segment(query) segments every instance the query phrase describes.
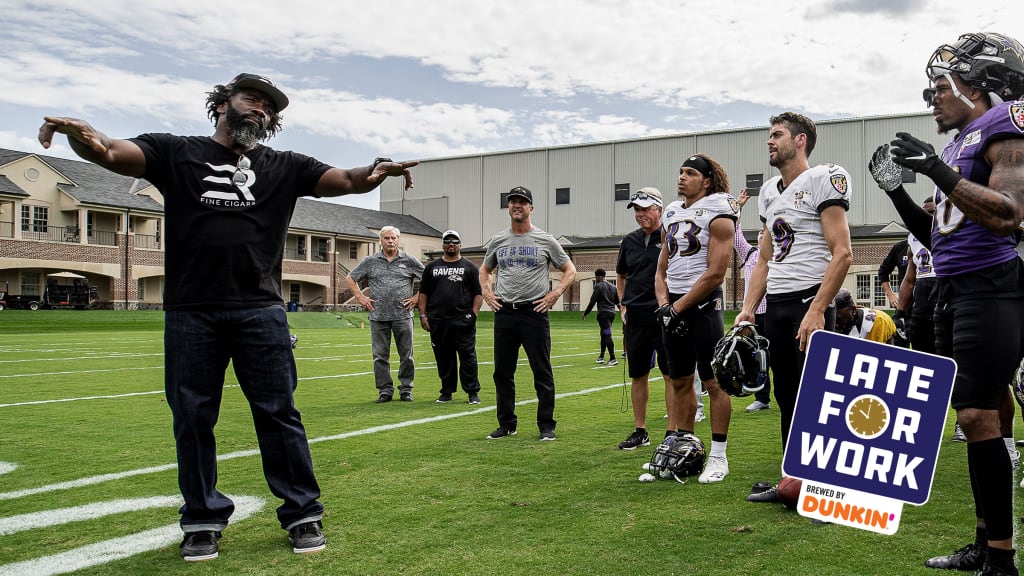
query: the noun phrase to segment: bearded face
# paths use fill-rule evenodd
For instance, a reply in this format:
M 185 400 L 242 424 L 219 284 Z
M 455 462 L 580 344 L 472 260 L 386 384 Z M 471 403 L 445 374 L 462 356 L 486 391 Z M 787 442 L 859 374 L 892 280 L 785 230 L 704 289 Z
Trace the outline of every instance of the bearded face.
M 226 121 L 231 139 L 240 145 L 248 149 L 255 147 L 259 142 L 269 138 L 270 134 L 266 127 L 269 121 L 267 117 L 258 113 L 244 114 L 237 110 L 229 100 L 226 112 Z

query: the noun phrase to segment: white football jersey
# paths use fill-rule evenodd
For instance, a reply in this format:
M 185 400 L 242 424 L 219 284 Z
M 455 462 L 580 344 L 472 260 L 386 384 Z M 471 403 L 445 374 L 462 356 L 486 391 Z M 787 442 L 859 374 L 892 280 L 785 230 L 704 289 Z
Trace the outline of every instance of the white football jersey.
M 936 275 L 930 251 L 911 234 L 909 234 L 907 239 L 912 258 L 916 268 L 916 278 L 934 278 Z
M 781 176 L 774 177 L 762 186 L 759 196 L 759 214 L 772 240 L 772 254 L 768 260 L 767 293 L 772 294 L 788 293 L 806 289 L 821 283 L 832 257 L 824 237 L 819 210 L 826 208 L 825 203 L 839 201 L 848 210 L 852 192 L 848 173 L 838 165 L 824 164 L 812 167 L 802 173 L 784 190 L 780 190 Z
M 739 210 L 739 206 L 728 193 L 714 193 L 703 197 L 690 206 L 685 206 L 682 200 L 673 201 L 663 210 L 662 223 L 668 257 L 666 276 L 669 293 L 686 294 L 691 290 L 696 282 L 708 269 L 708 248 L 711 236 L 710 231 L 711 222 L 718 217 L 728 217 L 734 230 Z

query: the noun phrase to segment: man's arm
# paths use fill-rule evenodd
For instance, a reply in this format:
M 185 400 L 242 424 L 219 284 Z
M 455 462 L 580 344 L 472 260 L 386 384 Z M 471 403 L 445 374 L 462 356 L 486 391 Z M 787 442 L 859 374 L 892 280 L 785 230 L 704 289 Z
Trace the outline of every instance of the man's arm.
M 832 257 L 827 267 L 821 284 L 804 317 L 798 330 L 799 350 L 805 350 L 809 337 L 813 332 L 824 328 L 824 315 L 842 284 L 852 262 L 852 252 L 849 228 L 845 210 L 841 206 L 833 205 L 825 209 L 820 216 L 824 236 Z
M 567 260 L 559 269 L 563 274 L 557 286 L 538 301 L 535 301 L 535 311 L 540 312 L 545 312 L 551 309 L 554 304 L 558 299 L 568 288 L 574 282 L 576 274 L 576 269 L 574 264 L 571 260 Z
M 662 247 L 659 255 L 655 277 L 655 290 L 656 302 L 659 307 L 669 304 L 669 292 L 667 286 L 668 243 L 665 240 L 665 233 L 662 229 L 661 236 L 661 243 Z
M 372 312 L 374 309 L 373 305 L 375 301 L 364 295 L 357 282 L 353 279 L 351 275 L 346 275 L 345 281 L 357 302 L 369 311 Z
M 949 197 L 957 207 L 970 219 L 1003 236 L 1014 233 L 1024 218 L 1024 138 L 1013 138 L 995 142 L 989 145 L 985 152 L 985 158 L 992 168 L 987 187 L 964 178 L 958 181 Z
M 501 309 L 501 305 L 497 298 L 493 288 L 493 269 L 483 262 L 479 269 L 479 277 L 483 301 L 484 299 L 493 312 Z
M 54 133 L 66 134 L 70 147 L 82 158 L 123 176 L 139 177 L 143 175 L 146 167 L 145 156 L 140 147 L 129 140 L 113 139 L 84 121 L 74 118 L 46 116 L 39 130 L 38 140 L 45 149 L 50 149 Z
M 742 321 L 755 323 L 755 311 L 766 294 L 768 266 L 767 259 L 772 252 L 771 239 L 766 227 L 763 226 L 758 247 L 757 261 L 746 285 L 746 291 L 741 311 L 736 317 L 734 325 Z
M 385 161 L 370 166 L 350 169 L 332 168 L 323 174 L 314 189 L 314 194 L 319 197 L 332 197 L 350 194 L 361 194 L 374 189 L 389 176 L 404 176 L 406 190 L 414 187 L 411 173 L 409 169 L 417 165 L 419 161 L 397 162 Z
M 736 232 L 733 222 L 727 218 L 719 217 L 712 221 L 710 225 L 710 238 L 707 257 L 708 263 L 708 268 L 695 283 L 689 292 L 672 304 L 677 313 L 695 306 L 722 285 L 729 262 L 733 246 L 732 237 Z
M 626 279 L 625 275 L 616 273 L 616 290 L 619 302 L 621 319 L 624 326 L 627 322 L 627 308 L 623 301 L 625 291 Z
M 917 267 L 915 262 L 911 259 L 908 264 L 907 271 L 900 286 L 898 302 L 899 303 L 898 310 L 908 314 L 911 309 L 914 289 L 916 283 L 916 279 Z
M 422 292 L 422 284 L 420 293 L 419 291 L 418 305 L 419 315 L 421 326 L 425 331 L 430 332 L 430 327 L 426 311 L 428 299 L 428 295 Z

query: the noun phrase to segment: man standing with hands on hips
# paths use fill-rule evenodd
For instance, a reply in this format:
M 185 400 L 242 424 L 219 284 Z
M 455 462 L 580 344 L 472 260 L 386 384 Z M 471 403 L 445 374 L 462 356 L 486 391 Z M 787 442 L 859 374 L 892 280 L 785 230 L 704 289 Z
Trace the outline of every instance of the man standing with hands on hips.
M 499 439 L 517 434 L 517 418 L 515 412 L 515 374 L 520 346 L 525 350 L 534 376 L 534 386 L 538 397 L 537 420 L 541 441 L 555 441 L 554 405 L 555 401 L 554 379 L 550 359 L 551 344 L 548 312 L 575 279 L 576 268 L 564 250 L 552 235 L 532 225 L 531 216 L 534 209 L 532 192 L 524 187 L 518 186 L 511 189 L 507 196 L 511 227 L 495 234 L 490 243 L 480 270 L 480 282 L 484 300 L 494 312 L 494 380 L 496 389 L 498 428 L 488 435 L 488 439 Z M 550 290 L 549 264 L 563 272 L 557 287 Z
M 266 77 L 241 73 L 225 85 L 217 85 L 207 94 L 206 109 L 215 131 L 211 137 L 151 133 L 128 139 L 113 139 L 81 119 L 47 116 L 39 131 L 39 142 L 48 149 L 55 133 L 66 134 L 70 146 L 80 157 L 121 175 L 146 179 L 160 190 L 164 198 L 166 233 L 164 308 L 165 396 L 173 417 L 179 487 L 184 501 L 179 511 L 183 539 L 179 552 L 186 562 L 218 558 L 219 540 L 235 508 L 231 499 L 216 488 L 218 478 L 215 430 L 219 415 L 226 367 L 231 364 L 252 412 L 265 478 L 273 494 L 282 500 L 276 514 L 296 553 L 316 552 L 327 546 L 321 524 L 324 510 L 314 472 L 306 434 L 293 394 L 298 380 L 281 290 L 282 262 L 287 232 L 298 196 L 324 197 L 369 192 L 389 176 L 403 176 L 406 188 L 413 186 L 409 169 L 418 162 L 397 163 L 380 157 L 370 166 L 341 170 L 295 152 L 275 150 L 261 144 L 281 131 L 281 114 L 290 99 Z
M 478 377 L 478 367 L 475 349 L 476 329 L 476 320 L 482 301 L 478 268 L 470 261 L 461 256 L 461 237 L 456 230 L 448 230 L 442 234 L 444 253 L 442 257 L 426 265 L 421 282 L 418 302 L 421 327 L 429 333 L 441 384 L 440 396 L 434 402 L 446 403 L 451 401 L 461 378 L 463 390 L 468 394 L 468 404 L 479 404 L 480 383 Z

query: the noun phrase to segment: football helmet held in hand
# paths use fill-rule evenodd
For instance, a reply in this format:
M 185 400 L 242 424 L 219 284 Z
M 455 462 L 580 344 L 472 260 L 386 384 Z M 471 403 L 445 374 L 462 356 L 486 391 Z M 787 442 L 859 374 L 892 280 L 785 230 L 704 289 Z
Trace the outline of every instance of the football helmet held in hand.
M 657 477 L 661 477 L 660 472 L 668 472 L 677 482 L 685 483 L 687 477 L 699 475 L 703 470 L 706 457 L 706 453 L 704 445 L 698 437 L 689 433 L 668 436 L 656 449 L 647 468 Z
M 735 326 L 716 344 L 712 364 L 713 371 L 720 388 L 731 396 L 743 397 L 754 393 L 762 389 L 768 377 L 768 363 L 767 350 L 769 346 L 768 340 L 758 334 L 754 325 L 749 322 L 741 322 Z

